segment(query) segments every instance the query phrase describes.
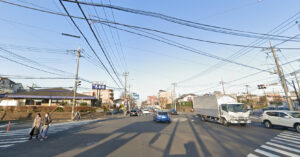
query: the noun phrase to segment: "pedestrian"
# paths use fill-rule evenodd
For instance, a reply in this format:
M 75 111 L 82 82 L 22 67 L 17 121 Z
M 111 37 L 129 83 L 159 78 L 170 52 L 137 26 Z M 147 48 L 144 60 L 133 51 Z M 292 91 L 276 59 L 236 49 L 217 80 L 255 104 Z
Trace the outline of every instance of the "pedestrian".
M 80 112 L 78 111 L 75 116 L 75 120 L 79 121 L 81 118 Z
M 48 130 L 52 121 L 51 117 L 50 116 L 48 112 L 47 114 L 46 112 L 45 117 L 43 122 L 42 133 L 41 141 L 45 139 L 46 137 L 47 139 L 47 136 Z
M 34 135 L 36 136 L 36 139 L 38 139 L 39 131 L 40 133 L 41 121 L 41 117 L 40 113 L 38 113 L 35 118 L 33 123 L 32 128 L 29 134 L 30 136 L 29 140 L 31 140 Z

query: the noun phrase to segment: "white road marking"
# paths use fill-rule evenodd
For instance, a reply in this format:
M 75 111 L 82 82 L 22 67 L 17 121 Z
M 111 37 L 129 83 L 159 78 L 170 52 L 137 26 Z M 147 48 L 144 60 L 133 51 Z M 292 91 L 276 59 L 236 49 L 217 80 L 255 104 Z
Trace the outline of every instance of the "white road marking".
M 298 139 L 300 139 L 300 135 L 298 136 L 296 136 L 294 135 L 281 133 L 280 135 L 285 136 L 292 137 Z
M 280 156 L 267 152 L 259 149 L 255 149 L 257 150 L 253 150 L 256 152 L 269 157 L 280 157 Z
M 22 143 L 26 141 L 29 141 L 27 140 L 23 140 L 19 141 L 10 141 L 0 142 L 0 144 L 9 144 L 18 143 Z
M 266 144 L 271 145 L 276 147 L 285 149 L 291 151 L 295 152 L 300 153 L 300 149 L 296 149 L 292 148 L 277 144 L 269 142 L 266 142 Z
M 1 148 L 9 147 L 15 144 L 9 144 L 7 145 L 0 145 L 0 149 Z
M 296 139 L 296 138 L 282 135 L 278 135 L 278 137 L 285 138 L 286 139 L 290 139 L 295 141 L 299 141 L 300 143 L 300 139 Z
M 274 142 L 287 145 L 295 147 L 300 148 L 300 145 L 291 144 L 289 143 L 278 140 L 271 139 L 272 142 Z
M 258 157 L 258 156 L 250 153 L 250 154 L 247 155 L 247 157 Z
M 6 139 L 2 139 L 0 140 L 1 142 L 8 141 L 20 140 L 24 140 L 29 138 L 27 137 L 23 137 L 25 138 L 16 138 Z
M 284 132 L 283 133 L 292 135 L 296 136 L 300 136 L 300 133 L 288 131 Z
M 300 144 L 300 142 L 297 142 L 292 140 L 284 139 L 286 138 L 275 137 L 275 139 L 279 139 L 280 140 L 289 142 L 297 144 Z
M 14 145 L 14 143 L 22 143 L 28 141 L 27 138 L 28 135 L 29 137 L 29 133 L 31 130 L 31 128 L 25 128 L 27 129 L 12 130 L 8 132 L 5 131 L 7 130 L 0 131 L 0 148 L 4 148 L 9 147 Z M 68 122 L 53 124 L 49 129 L 49 133 L 52 134 L 50 133 L 54 134 L 54 133 L 63 131 L 82 125 L 88 124 L 94 121 L 100 120 L 101 119 L 96 119 L 94 120 L 83 121 L 75 122 Z
M 266 149 L 279 153 L 289 156 L 294 157 L 300 157 L 300 155 L 295 154 L 285 151 L 271 147 L 264 145 L 260 146 L 265 149 Z

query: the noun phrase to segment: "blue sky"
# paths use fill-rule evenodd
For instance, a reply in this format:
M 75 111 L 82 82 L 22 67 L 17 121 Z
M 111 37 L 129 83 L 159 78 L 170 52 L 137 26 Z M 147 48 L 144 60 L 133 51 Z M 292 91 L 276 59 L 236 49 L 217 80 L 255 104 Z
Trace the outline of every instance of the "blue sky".
M 80 61 L 79 76 L 92 81 L 104 81 L 110 86 L 117 87 L 103 69 L 91 64 L 89 55 L 95 58 L 83 39 L 78 39 L 62 36 L 61 32 L 79 35 L 68 18 L 35 11 L 9 5 L 1 2 L 0 7 L 0 31 L 1 35 L 0 42 L 0 47 L 36 61 L 44 65 L 69 72 L 75 73 L 76 57 L 65 50 L 75 50 L 79 46 L 84 49 L 83 56 Z M 150 95 L 156 95 L 159 89 L 171 90 L 171 83 L 184 80 L 202 71 L 219 62 L 218 60 L 199 55 L 149 39 L 124 32 L 118 31 L 122 47 L 121 49 L 117 35 L 117 31 L 104 26 L 104 31 L 99 23 L 94 24 L 101 35 L 102 40 L 116 67 L 121 79 L 124 80 L 122 74 L 125 70 L 129 72 L 129 82 L 132 92 L 140 93 L 143 99 Z M 296 0 L 264 0 L 260 1 L 254 0 L 213 0 L 207 1 L 191 0 L 187 1 L 179 0 L 126 1 L 122 0 L 110 0 L 113 5 L 161 13 L 167 15 L 206 24 L 252 32 L 266 33 L 299 11 L 300 1 Z M 254 93 L 263 93 L 255 88 L 257 84 L 278 82 L 278 76 L 266 73 L 262 73 L 230 83 L 225 83 L 258 71 L 228 63 L 218 69 L 214 69 L 192 80 L 177 85 L 177 93 L 181 94 L 193 92 L 200 94 L 221 90 L 220 81 L 224 79 L 226 91 L 234 93 L 244 92 L 246 83 L 250 85 L 249 90 Z M 256 39 L 222 34 L 191 28 L 149 17 L 113 10 L 115 20 L 120 23 L 140 26 L 207 40 L 247 45 Z M 175 41 L 214 55 L 225 58 L 242 49 L 238 47 L 223 46 L 164 36 Z M 267 52 L 260 49 L 254 49 L 234 61 L 264 69 L 272 67 L 274 62 L 271 56 L 267 57 Z M 1 75 L 17 75 L 39 77 L 54 77 L 54 75 L 31 69 L 0 58 Z M 29 6 L 52 10 L 65 13 L 58 1 L 46 0 L 42 1 L 30 0 L 26 1 L 12 0 L 12 2 Z M 36 84 L 43 87 L 73 87 L 73 80 L 18 80 L 14 81 L 29 85 Z M 81 20 L 75 20 L 86 35 L 105 65 L 109 67 L 85 21 Z M 299 50 L 282 50 L 278 54 L 281 64 L 295 59 L 300 58 Z M 100 17 L 105 18 L 103 8 L 97 8 L 82 6 L 87 15 L 96 15 L 95 8 Z M 279 35 L 294 36 L 300 33 L 298 26 L 292 23 L 290 28 Z M 82 16 L 78 7 L 74 4 L 63 2 L 72 15 Z M 295 62 L 282 68 L 289 79 L 288 73 L 299 69 L 299 62 Z M 298 42 L 287 42 L 280 47 L 300 47 Z M 16 60 L 15 56 L 0 51 L 0 55 Z M 112 13 L 110 9 L 104 9 L 108 19 L 112 20 Z M 268 91 L 282 91 L 279 85 L 268 89 Z M 90 88 L 91 84 L 82 82 L 82 87 Z M 28 47 L 39 47 L 36 51 L 28 50 Z M 267 39 L 261 46 L 269 46 Z M 69 77 L 68 73 L 59 73 L 65 77 Z M 109 4 L 109 0 L 102 0 L 104 4 Z M 31 62 L 23 62 L 29 65 L 35 65 Z M 281 41 L 271 41 L 274 45 Z M 84 92 L 89 89 L 79 89 Z M 101 1 L 93 0 L 99 4 Z M 122 57 L 122 50 L 125 56 Z

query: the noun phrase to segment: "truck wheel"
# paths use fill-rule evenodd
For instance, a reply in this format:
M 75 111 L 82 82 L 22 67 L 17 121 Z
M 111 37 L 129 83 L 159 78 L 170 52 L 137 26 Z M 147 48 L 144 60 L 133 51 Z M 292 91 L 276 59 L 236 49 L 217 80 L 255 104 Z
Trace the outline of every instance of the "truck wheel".
M 300 124 L 296 124 L 295 127 L 296 131 L 300 133 Z
M 226 119 L 224 118 L 222 118 L 222 124 L 227 127 L 229 125 Z
M 264 124 L 266 128 L 271 128 L 272 126 L 272 125 L 269 121 L 265 121 Z

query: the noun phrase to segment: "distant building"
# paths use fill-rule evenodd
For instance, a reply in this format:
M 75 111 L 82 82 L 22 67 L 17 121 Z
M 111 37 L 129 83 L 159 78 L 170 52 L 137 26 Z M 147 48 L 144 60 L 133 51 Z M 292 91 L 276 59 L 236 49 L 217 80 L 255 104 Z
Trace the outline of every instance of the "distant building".
M 177 102 L 193 102 L 194 98 L 196 95 L 191 93 L 189 94 L 184 94 L 180 96 L 177 100 Z
M 4 77 L 0 77 L 0 94 L 13 93 L 24 91 L 23 87 L 21 83 L 16 83 L 13 81 L 9 79 Z
M 72 90 L 68 90 L 63 88 L 52 88 L 48 89 L 42 89 L 29 92 L 24 92 L 12 93 L 6 94 L 1 96 L 0 101 L 0 106 L 14 106 L 33 105 L 48 106 L 67 105 L 71 105 L 73 101 L 73 96 L 74 92 Z M 89 106 L 94 105 L 96 98 L 92 96 L 85 95 L 77 93 L 76 96 L 76 102 L 78 106 L 81 103 L 85 103 Z
M 114 103 L 114 93 L 112 89 L 104 89 L 106 90 L 102 89 L 104 90 L 93 90 L 89 92 L 84 92 L 82 93 L 87 95 L 96 97 L 97 99 L 101 99 L 102 103 L 102 104 L 106 104 L 113 105 Z
M 172 102 L 172 92 L 167 91 L 163 90 L 159 90 L 158 94 L 158 98 L 159 104 L 162 108 L 166 108 L 167 103 L 168 104 L 171 104 Z
M 147 104 L 153 106 L 158 104 L 158 98 L 155 96 L 148 96 L 147 99 Z

